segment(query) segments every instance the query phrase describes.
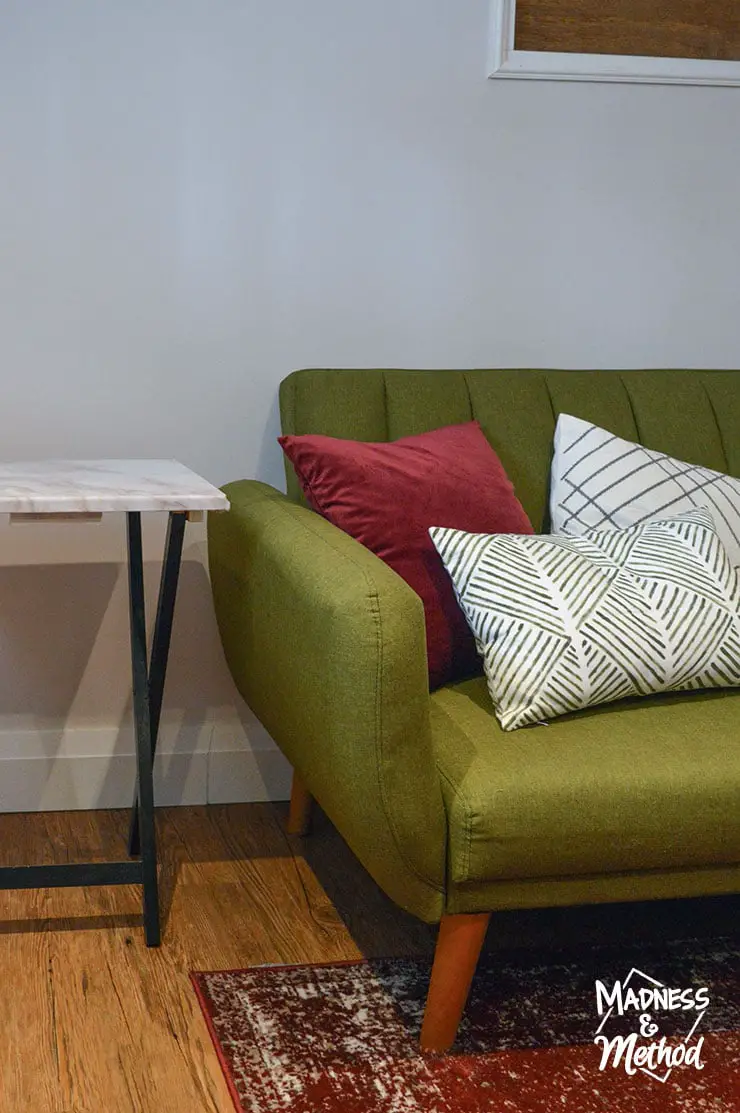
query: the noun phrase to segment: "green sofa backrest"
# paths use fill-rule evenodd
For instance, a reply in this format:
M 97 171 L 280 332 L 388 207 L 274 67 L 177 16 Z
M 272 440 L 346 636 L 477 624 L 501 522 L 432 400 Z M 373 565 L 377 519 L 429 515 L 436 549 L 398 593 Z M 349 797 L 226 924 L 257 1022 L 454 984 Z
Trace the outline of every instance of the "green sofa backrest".
M 630 371 L 492 370 L 453 371 L 308 369 L 292 373 L 280 386 L 280 408 L 283 433 L 294 434 L 316 433 L 366 441 L 387 441 L 450 424 L 478 420 L 516 487 L 517 493 L 537 530 L 545 525 L 549 470 L 556 416 L 563 411 L 605 427 L 617 435 L 678 458 L 740 477 L 740 371 L 666 370 Z M 292 467 L 286 459 L 287 492 L 293 499 L 302 498 Z

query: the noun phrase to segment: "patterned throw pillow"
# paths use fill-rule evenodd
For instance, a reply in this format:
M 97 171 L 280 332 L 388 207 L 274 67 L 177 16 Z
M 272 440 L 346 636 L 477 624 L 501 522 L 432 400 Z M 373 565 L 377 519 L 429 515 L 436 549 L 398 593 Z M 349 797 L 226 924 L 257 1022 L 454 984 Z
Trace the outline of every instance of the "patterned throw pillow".
M 483 535 L 436 527 L 429 532 L 450 576 L 483 658 L 490 693 L 503 730 L 511 730 L 572 711 L 625 697 L 659 692 L 740 685 L 740 584 L 717 534 L 709 511 L 698 509 L 686 514 L 617 530 L 589 531 L 581 537 Z
M 620 438 L 601 428 L 567 414 L 561 414 L 556 428 L 551 476 L 550 516 L 552 534 L 581 535 L 591 528 L 621 528 L 659 517 L 680 514 L 696 507 L 705 507 L 711 512 L 720 538 L 736 568 L 740 567 L 740 480 L 709 469 L 686 463 Z

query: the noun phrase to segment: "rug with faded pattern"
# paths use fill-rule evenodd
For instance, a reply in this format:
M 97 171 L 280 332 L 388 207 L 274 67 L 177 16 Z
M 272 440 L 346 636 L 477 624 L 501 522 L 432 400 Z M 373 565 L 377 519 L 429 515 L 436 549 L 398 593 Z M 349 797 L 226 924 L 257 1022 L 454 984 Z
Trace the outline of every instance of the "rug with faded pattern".
M 531 953 L 483 956 L 455 1047 L 445 1057 L 421 1054 L 418 1039 L 430 968 L 430 962 L 400 958 L 320 965 L 258 967 L 244 970 L 194 973 L 192 979 L 237 1110 L 246 1113 L 519 1113 L 740 1113 L 740 948 L 735 941 L 701 942 L 693 940 L 664 948 L 592 948 L 581 957 L 553 955 L 538 963 Z

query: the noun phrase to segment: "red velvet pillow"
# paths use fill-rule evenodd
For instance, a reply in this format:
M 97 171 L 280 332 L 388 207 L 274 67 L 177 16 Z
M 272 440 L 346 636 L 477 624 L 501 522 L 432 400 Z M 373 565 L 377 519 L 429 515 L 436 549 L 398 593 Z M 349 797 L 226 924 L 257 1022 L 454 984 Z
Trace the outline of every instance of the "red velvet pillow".
M 419 594 L 424 604 L 430 684 L 433 688 L 480 671 L 480 662 L 471 632 L 454 596 L 452 584 L 427 532 L 432 525 L 483 533 L 534 533 L 530 523 L 499 460 L 475 420 L 387 443 L 365 443 L 320 435 L 280 436 L 279 442 L 292 463 L 310 506 L 379 556 Z

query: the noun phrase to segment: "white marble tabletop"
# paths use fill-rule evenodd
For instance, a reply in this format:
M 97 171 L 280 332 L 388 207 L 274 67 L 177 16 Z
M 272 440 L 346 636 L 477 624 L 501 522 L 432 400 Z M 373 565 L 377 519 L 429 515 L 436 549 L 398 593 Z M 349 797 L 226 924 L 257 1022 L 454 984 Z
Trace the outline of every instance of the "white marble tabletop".
M 185 511 L 226 510 L 230 506 L 226 497 L 217 487 L 175 460 L 48 460 L 30 462 L 0 463 L 0 513 L 25 514 L 62 514 L 140 511 Z

